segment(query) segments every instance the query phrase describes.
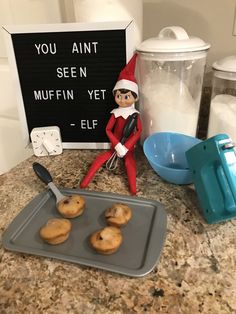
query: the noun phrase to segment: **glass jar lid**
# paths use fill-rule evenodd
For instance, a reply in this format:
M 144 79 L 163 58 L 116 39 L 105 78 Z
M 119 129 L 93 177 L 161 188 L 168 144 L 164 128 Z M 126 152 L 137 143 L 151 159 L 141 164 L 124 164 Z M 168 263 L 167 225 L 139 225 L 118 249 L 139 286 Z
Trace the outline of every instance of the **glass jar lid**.
M 233 56 L 228 56 L 213 63 L 212 67 L 214 71 L 214 76 L 223 79 L 235 81 L 236 79 L 236 55 L 231 55 Z
M 235 72 L 236 74 L 236 55 L 231 55 L 233 56 L 228 56 L 213 63 L 213 69 L 221 71 L 230 72 Z
M 210 48 L 210 44 L 206 43 L 201 39 L 197 37 L 188 36 L 187 32 L 183 28 L 179 26 L 169 26 L 164 28 L 159 32 L 158 36 L 148 39 L 143 42 L 137 47 L 137 51 L 140 52 L 153 53 L 157 52 L 166 53 L 173 53 L 194 52 L 206 50 Z

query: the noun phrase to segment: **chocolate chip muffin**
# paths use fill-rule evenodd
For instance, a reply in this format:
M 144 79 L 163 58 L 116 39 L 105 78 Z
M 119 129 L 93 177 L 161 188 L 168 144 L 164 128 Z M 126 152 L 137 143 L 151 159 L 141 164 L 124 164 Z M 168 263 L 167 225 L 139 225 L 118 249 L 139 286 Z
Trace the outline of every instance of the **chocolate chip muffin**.
M 126 225 L 131 218 L 132 216 L 132 211 L 130 207 L 125 204 L 120 203 L 116 203 L 106 210 L 105 215 L 106 220 L 108 224 L 109 225 L 119 227 Z
M 65 242 L 68 238 L 70 234 L 71 228 L 72 228 L 71 223 L 68 219 L 60 218 L 53 218 L 48 220 L 46 224 L 40 229 L 40 237 L 46 242 L 50 244 L 55 245 Z
M 120 229 L 115 227 L 109 226 L 104 228 L 93 233 L 90 237 L 90 241 L 91 245 L 98 253 L 106 255 L 112 254 L 116 252 L 119 248 L 122 242 L 122 235 Z
M 84 211 L 85 207 L 85 200 L 82 196 L 78 195 L 70 195 L 72 196 L 67 196 L 60 201 L 57 205 L 57 208 L 60 214 L 65 218 L 74 218 L 81 215 Z

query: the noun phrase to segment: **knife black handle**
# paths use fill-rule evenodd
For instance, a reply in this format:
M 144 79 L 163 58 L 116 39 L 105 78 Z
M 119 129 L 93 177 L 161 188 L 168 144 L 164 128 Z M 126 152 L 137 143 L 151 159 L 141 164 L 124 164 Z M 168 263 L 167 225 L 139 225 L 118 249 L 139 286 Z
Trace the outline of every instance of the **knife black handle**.
M 34 171 L 41 181 L 45 183 L 46 184 L 47 184 L 53 181 L 52 177 L 48 170 L 43 166 L 40 163 L 34 162 L 32 166 Z

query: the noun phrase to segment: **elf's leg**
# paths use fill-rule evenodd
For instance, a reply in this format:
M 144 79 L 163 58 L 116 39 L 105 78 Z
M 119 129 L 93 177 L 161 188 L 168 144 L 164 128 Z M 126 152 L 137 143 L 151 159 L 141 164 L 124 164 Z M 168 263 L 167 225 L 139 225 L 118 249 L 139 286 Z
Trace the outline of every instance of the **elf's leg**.
M 80 184 L 80 188 L 85 188 L 90 182 L 93 178 L 98 169 L 110 158 L 113 152 L 111 151 L 107 151 L 97 156 L 95 160 L 94 160 L 87 173 Z
M 134 152 L 132 151 L 130 151 L 125 155 L 124 160 L 126 169 L 128 178 L 130 193 L 133 195 L 137 194 L 136 193 L 136 162 L 134 158 Z

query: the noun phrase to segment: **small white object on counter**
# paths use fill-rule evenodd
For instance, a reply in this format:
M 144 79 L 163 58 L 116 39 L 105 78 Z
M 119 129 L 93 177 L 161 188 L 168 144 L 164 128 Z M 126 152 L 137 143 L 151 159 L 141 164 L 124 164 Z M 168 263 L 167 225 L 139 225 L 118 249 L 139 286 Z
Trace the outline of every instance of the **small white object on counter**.
M 50 155 L 57 155 L 61 154 L 63 149 L 62 146 L 62 142 L 59 127 L 55 126 L 51 126 L 49 127 L 43 127 L 33 128 L 30 135 L 34 152 L 35 155 L 39 157 Z

